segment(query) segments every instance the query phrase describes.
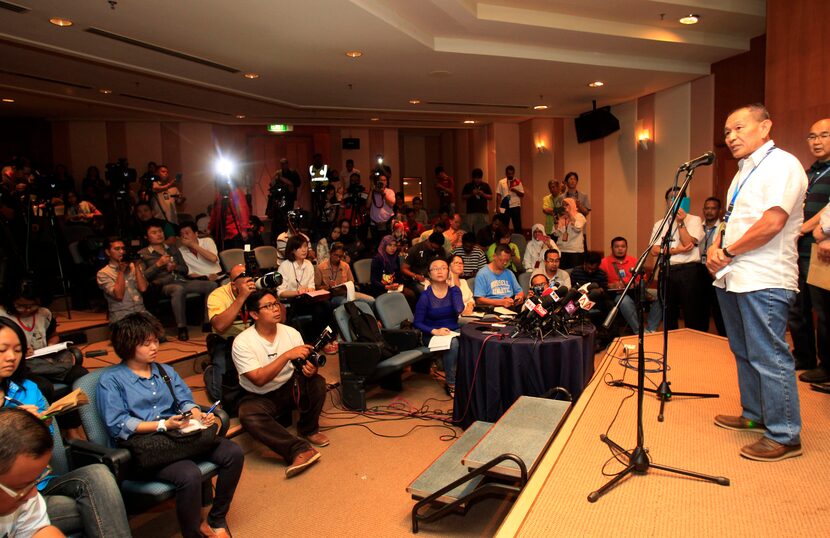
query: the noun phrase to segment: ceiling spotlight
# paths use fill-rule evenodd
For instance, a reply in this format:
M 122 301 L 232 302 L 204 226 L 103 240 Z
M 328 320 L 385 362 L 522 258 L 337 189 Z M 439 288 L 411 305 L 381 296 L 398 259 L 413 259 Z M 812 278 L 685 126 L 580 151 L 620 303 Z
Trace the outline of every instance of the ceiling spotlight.
M 110 89 L 106 88 L 100 88 L 99 91 L 102 94 L 108 95 L 113 93 L 114 92 Z
M 374 117 L 370 118 L 370 121 L 378 121 L 381 119 L 378 117 Z
M 419 99 L 410 99 L 408 102 L 411 104 L 416 105 L 421 103 L 421 100 Z
M 249 73 L 245 73 L 243 76 L 248 79 L 257 79 L 261 76 L 257 73 L 253 72 L 247 72 Z
M 474 124 L 477 122 L 474 120 L 464 120 L 463 124 Z
M 592 88 L 596 88 L 604 86 L 604 82 L 600 81 L 593 81 L 588 84 L 588 86 Z
M 242 114 L 236 114 L 235 117 L 237 119 L 245 119 L 246 117 L 246 115 Z
M 14 103 L 15 101 L 14 99 L 10 98 L 2 98 L 2 102 L 5 103 Z
M 363 52 L 359 50 L 352 50 L 350 51 L 346 51 L 345 54 L 347 57 L 354 58 L 358 58 L 362 56 Z
M 699 21 L 700 16 L 695 14 L 690 14 L 688 15 L 683 17 L 679 19 L 680 24 L 689 25 L 697 24 Z
M 536 110 L 547 110 L 549 106 L 545 105 L 537 105 L 533 107 L 535 111 Z
M 54 25 L 61 27 L 68 27 L 73 25 L 73 21 L 63 18 L 57 17 L 49 18 L 49 22 Z

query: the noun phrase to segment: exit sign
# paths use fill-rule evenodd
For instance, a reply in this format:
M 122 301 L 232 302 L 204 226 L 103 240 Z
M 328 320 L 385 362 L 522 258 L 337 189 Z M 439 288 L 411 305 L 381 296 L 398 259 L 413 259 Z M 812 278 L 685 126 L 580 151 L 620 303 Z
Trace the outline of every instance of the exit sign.
M 271 124 L 266 127 L 268 132 L 276 133 L 289 132 L 293 131 L 293 125 L 283 124 Z

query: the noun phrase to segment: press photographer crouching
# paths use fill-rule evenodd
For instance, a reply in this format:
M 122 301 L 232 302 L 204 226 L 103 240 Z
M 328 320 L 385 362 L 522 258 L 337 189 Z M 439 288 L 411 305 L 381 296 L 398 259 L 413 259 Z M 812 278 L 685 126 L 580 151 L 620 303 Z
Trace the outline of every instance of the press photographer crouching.
M 250 294 L 245 302 L 246 310 L 255 323 L 236 337 L 233 343 L 233 362 L 239 374 L 239 382 L 244 392 L 239 404 L 239 418 L 248 433 L 282 457 L 288 465 L 285 472 L 287 478 L 295 476 L 320 459 L 321 455 L 311 445 L 321 447 L 329 445 L 329 439 L 319 431 L 319 417 L 325 400 L 326 386 L 324 378 L 318 374 L 317 361 L 307 360 L 312 353 L 313 346 L 305 344 L 298 331 L 284 324 L 285 308 L 270 290 L 257 290 Z M 299 438 L 293 435 L 278 422 L 279 417 L 295 407 L 300 411 L 297 426 Z
M 98 410 L 114 443 L 129 449 L 135 459 L 145 434 L 181 430 L 195 422 L 207 428 L 200 432 L 216 431 L 217 421 L 212 413 L 203 413 L 193 400 L 192 392 L 173 368 L 156 363 L 160 336 L 164 333 L 157 320 L 144 313 L 130 314 L 112 326 L 111 340 L 114 349 L 122 362 L 102 373 L 97 390 Z M 169 462 L 159 468 L 143 469 L 143 476 L 176 484 L 176 513 L 183 537 L 229 536 L 226 518 L 243 466 L 244 456 L 241 448 L 229 440 L 216 436 L 208 449 L 197 456 L 199 460 L 209 460 L 219 467 L 213 504 L 205 521 L 201 520 L 202 474 L 192 456 Z M 168 455 L 177 456 L 173 451 L 159 451 Z

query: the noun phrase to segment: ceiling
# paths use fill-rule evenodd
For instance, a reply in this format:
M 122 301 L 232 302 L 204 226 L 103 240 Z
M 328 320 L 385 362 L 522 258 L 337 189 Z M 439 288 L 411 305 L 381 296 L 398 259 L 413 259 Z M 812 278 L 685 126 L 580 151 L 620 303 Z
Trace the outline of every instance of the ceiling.
M 520 121 L 536 116 L 574 116 L 591 108 L 592 99 L 600 106 L 617 104 L 709 74 L 712 63 L 748 50 L 750 39 L 765 32 L 764 0 L 247 0 L 76 0 L 0 1 L 0 97 L 16 101 L 0 104 L 0 117 L 35 117 L 51 119 L 202 121 L 230 124 L 272 123 L 436 127 L 463 127 L 463 122 Z M 700 16 L 699 25 L 683 26 L 677 19 L 692 12 Z M 49 17 L 65 17 L 75 23 L 68 28 L 50 24 Z M 344 53 L 360 49 L 364 56 L 352 59 Z M 602 88 L 587 87 L 595 79 L 606 83 Z M 261 75 L 252 81 L 242 75 L 251 72 Z M 533 105 L 548 105 L 548 110 L 534 111 Z

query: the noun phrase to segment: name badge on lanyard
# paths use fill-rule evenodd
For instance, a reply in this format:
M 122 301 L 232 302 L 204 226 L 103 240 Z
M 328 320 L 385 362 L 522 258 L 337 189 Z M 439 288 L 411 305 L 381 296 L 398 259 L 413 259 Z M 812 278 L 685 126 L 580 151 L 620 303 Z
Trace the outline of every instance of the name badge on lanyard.
M 749 173 L 743 181 L 739 182 L 733 194 L 720 226 L 720 231 L 722 238 L 725 233 L 727 224 L 730 218 L 738 196 L 743 187 L 768 156 L 777 148 L 772 146 L 753 169 Z

